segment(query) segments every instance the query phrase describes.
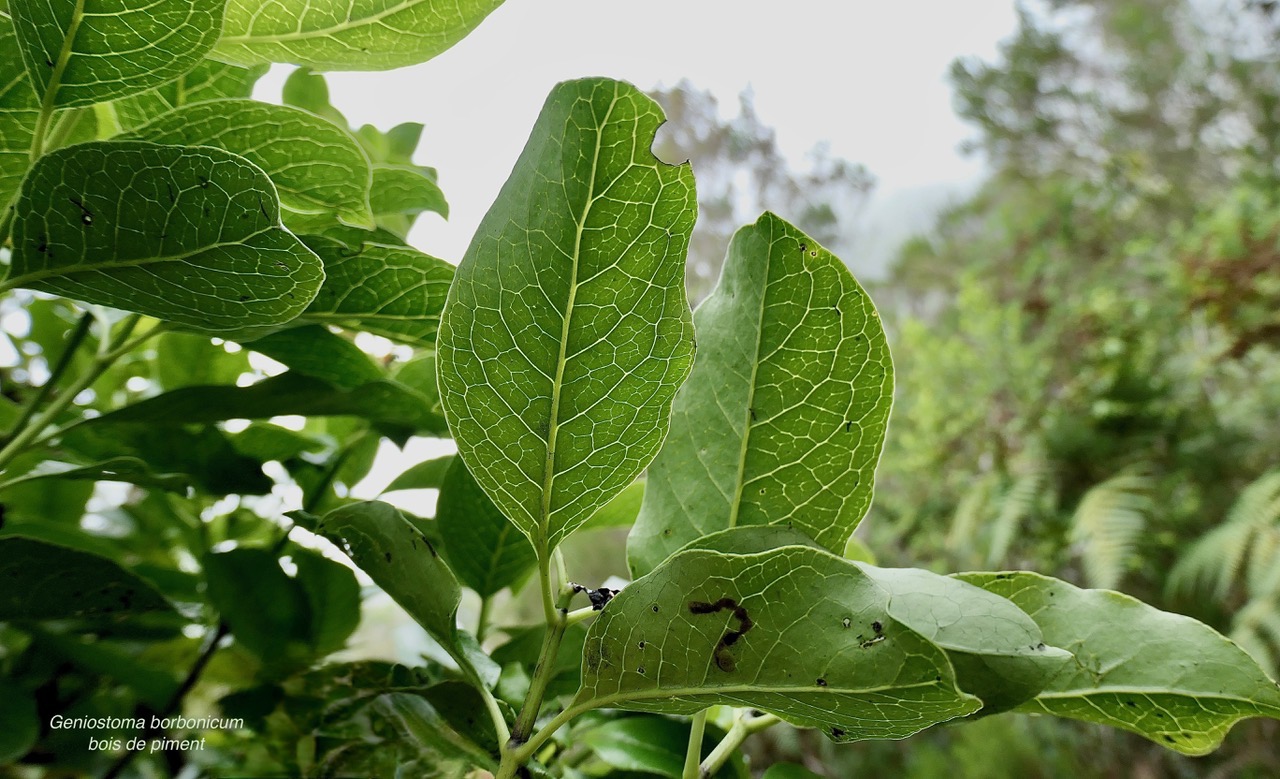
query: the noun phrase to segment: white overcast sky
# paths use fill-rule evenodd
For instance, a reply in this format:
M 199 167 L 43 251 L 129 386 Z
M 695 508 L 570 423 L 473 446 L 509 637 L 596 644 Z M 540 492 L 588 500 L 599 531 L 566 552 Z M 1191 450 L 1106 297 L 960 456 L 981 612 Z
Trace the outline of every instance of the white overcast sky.
M 982 174 L 979 161 L 961 157 L 956 146 L 971 133 L 954 115 L 944 73 L 956 56 L 994 57 L 997 42 L 1014 31 L 1014 0 L 847 0 L 764 2 L 753 0 L 508 0 L 462 43 L 426 64 L 385 73 L 330 73 L 332 101 L 355 124 L 370 123 L 383 128 L 410 120 L 426 125 L 417 161 L 436 167 L 453 214 L 447 223 L 427 214 L 412 237 L 418 248 L 456 263 L 514 163 L 548 91 L 559 81 L 591 75 L 625 79 L 644 89 L 688 79 L 697 87 L 714 91 L 724 108 L 736 110 L 736 94 L 750 87 L 761 119 L 776 128 L 783 151 L 798 161 L 816 142 L 827 141 L 835 155 L 866 165 L 878 179 L 876 201 L 901 200 L 912 190 L 971 182 Z M 276 70 L 264 82 L 258 96 L 276 100 L 285 71 Z

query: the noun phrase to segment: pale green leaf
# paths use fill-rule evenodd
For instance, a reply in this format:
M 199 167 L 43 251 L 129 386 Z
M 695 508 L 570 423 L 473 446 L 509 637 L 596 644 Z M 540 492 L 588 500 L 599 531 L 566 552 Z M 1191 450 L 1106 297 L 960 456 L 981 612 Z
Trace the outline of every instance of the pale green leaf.
M 506 516 L 542 550 L 556 545 L 635 479 L 655 455 L 668 428 L 671 399 L 691 367 L 694 342 L 683 282 L 684 259 L 696 209 L 691 169 L 660 163 L 649 150 L 663 115 L 657 104 L 630 85 L 601 79 L 561 83 L 550 95 L 520 158 L 460 264 L 445 309 L 438 338 L 440 390 L 450 428 L 473 475 Z
M 457 43 L 501 4 L 502 0 L 452 0 L 446 3 L 435 0 L 312 0 L 303 4 L 290 0 L 228 0 L 223 34 L 216 49 L 219 57 L 244 65 L 277 62 L 291 63 L 323 70 L 387 70 L 427 61 Z
M 452 454 L 418 463 L 403 472 L 388 485 L 384 492 L 415 489 L 440 489 L 446 475 L 455 459 Z
M 740 230 L 732 241 L 719 284 L 694 316 L 700 347 L 694 371 L 675 399 L 670 435 L 649 471 L 645 502 L 627 547 L 633 574 L 645 573 L 677 549 L 699 536 L 740 525 L 773 524 L 799 528 L 830 550 L 840 552 L 869 507 L 892 398 L 892 367 L 886 339 L 873 303 L 842 262 L 796 228 L 770 213 Z
M 27 70 L 39 96 L 50 108 L 87 105 L 142 92 L 173 80 L 192 69 L 214 45 L 223 21 L 223 0 L 152 0 L 144 4 L 121 2 L 117 0 L 12 0 L 9 4 Z
M 17 37 L 12 25 L 0 18 L 0 209 L 6 208 L 17 191 L 22 178 L 30 164 L 30 151 L 40 106 L 39 100 L 34 93 L 17 49 Z
M 0 578 L 5 584 L 0 590 L 0 621 L 87 618 L 155 611 L 172 611 L 172 607 L 152 585 L 112 560 L 90 553 L 19 536 L 0 537 Z
M 372 186 L 370 192 L 370 203 L 377 225 L 402 237 L 407 236 L 417 217 L 423 212 L 430 211 L 447 218 L 449 210 L 443 193 L 434 178 L 427 176 L 420 168 L 407 166 L 375 165 L 372 172 Z
M 243 333 L 286 322 L 299 315 L 319 290 L 324 277 L 321 261 L 281 225 L 275 189 L 262 170 L 234 154 L 208 147 L 193 149 L 133 141 L 92 142 L 58 150 L 40 158 L 24 182 L 16 210 L 12 267 L 5 288 L 27 287 L 88 302 L 136 311 L 200 331 L 224 334 Z
M 461 459 L 452 457 L 453 461 L 441 485 L 435 518 L 445 541 L 445 556 L 460 580 L 483 597 L 488 597 L 518 581 L 536 566 L 537 557 L 529 542 L 498 509 L 471 476 Z
M 1030 572 L 972 573 L 958 575 L 962 579 L 1013 601 L 1039 624 L 1047 642 L 1071 651 L 1075 656 L 1035 699 L 1021 706 L 1019 710 L 1083 720 L 1129 730 L 1184 754 L 1201 755 L 1214 750 L 1237 721 L 1254 716 L 1280 717 L 1280 689 L 1247 653 L 1211 628 L 1188 617 L 1161 611 L 1123 594 L 1104 590 L 1085 590 L 1055 579 Z
M 152 90 L 115 101 L 113 106 L 117 120 L 125 132 L 135 130 L 162 115 L 185 105 L 224 98 L 246 98 L 251 97 L 254 85 L 267 71 L 267 65 L 245 68 L 206 58 L 177 79 Z
M 684 550 L 616 595 L 590 628 L 584 649 L 583 686 L 572 705 L 579 708 L 610 707 L 689 715 L 712 704 L 732 705 L 769 711 L 796 725 L 819 728 L 836 741 L 904 737 L 935 724 L 978 711 L 982 702 L 958 689 L 946 651 L 893 617 L 890 594 L 858 567 L 823 550 L 805 546 L 788 546 L 757 553 L 732 554 L 706 549 Z
M 281 205 L 286 211 L 306 215 L 335 215 L 340 222 L 369 229 L 375 226 L 369 200 L 372 173 L 367 156 L 347 131 L 327 121 L 300 109 L 243 99 L 219 99 L 179 107 L 138 129 L 132 137 L 164 144 L 217 147 L 240 155 L 266 172 L 278 190 Z
M 361 330 L 416 346 L 431 346 L 434 342 L 454 269 L 450 264 L 408 247 L 384 245 L 371 242 L 351 248 L 327 238 L 307 236 L 307 243 L 325 262 L 326 281 L 304 315 L 306 319 Z
M 181 387 L 206 384 L 235 384 L 239 376 L 252 370 L 248 362 L 248 351 L 229 352 L 224 345 L 213 343 L 209 336 L 182 332 L 167 332 L 160 335 L 155 341 L 155 356 L 154 363 L 155 375 L 162 389 L 169 390 Z
M 581 526 L 582 530 L 628 527 L 634 523 L 641 507 L 646 483 L 642 480 L 637 480 L 623 490 L 615 497 L 601 508 L 585 523 Z

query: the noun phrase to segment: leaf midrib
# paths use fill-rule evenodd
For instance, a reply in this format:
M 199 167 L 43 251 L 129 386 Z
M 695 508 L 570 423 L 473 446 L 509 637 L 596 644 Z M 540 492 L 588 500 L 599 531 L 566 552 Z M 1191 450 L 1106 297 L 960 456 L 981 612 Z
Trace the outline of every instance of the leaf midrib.
M 586 201 L 575 227 L 575 240 L 571 263 L 570 285 L 565 307 L 555 373 L 552 385 L 552 393 L 540 510 L 538 520 L 539 534 L 538 553 L 542 554 L 550 535 L 551 498 L 555 475 L 555 447 L 559 430 L 559 409 L 572 316 L 578 288 L 579 263 L 585 225 L 595 201 L 596 178 L 602 143 L 603 129 L 608 123 L 618 99 L 616 92 L 597 127 Z
M 765 283 L 760 295 L 760 303 L 755 330 L 755 357 L 752 362 L 745 413 L 745 425 L 740 448 L 736 476 L 734 497 L 730 507 L 728 528 L 736 527 L 745 484 L 745 467 L 748 454 L 754 413 L 754 397 L 757 387 L 757 378 L 761 355 L 761 346 L 763 339 L 763 321 L 769 289 L 769 272 L 772 261 L 772 251 L 774 243 L 771 232 L 766 253 L 765 274 Z
M 55 107 L 57 94 L 60 90 L 62 75 L 69 62 L 74 50 L 74 42 L 84 15 L 85 0 L 75 0 L 75 6 L 69 23 L 63 35 L 63 41 L 55 64 L 45 88 L 41 108 L 41 118 L 51 115 Z M 32 154 L 33 163 L 44 141 L 43 137 L 33 138 Z M 43 132 L 43 125 L 39 129 Z
M 792 695 L 800 693 L 830 695 L 862 695 L 934 687 L 945 690 L 945 686 L 938 682 L 930 680 L 909 684 L 898 684 L 864 688 L 849 688 L 829 686 L 794 686 L 746 684 L 674 688 L 658 687 L 633 693 L 614 693 L 589 699 L 575 704 L 572 708 L 588 707 L 596 708 L 634 701 L 698 695 L 717 695 L 743 693 L 759 693 Z M 957 688 L 957 702 L 972 697 Z
M 237 240 L 216 242 L 186 253 L 130 260 L 116 260 L 97 262 L 90 264 L 78 263 L 74 265 L 49 268 L 27 273 L 7 279 L 0 286 L 0 293 L 35 282 L 40 282 L 52 277 L 61 277 L 76 274 L 128 268 L 144 267 L 149 265 L 185 261 L 197 255 L 220 248 L 241 245 L 276 228 L 274 224 L 264 228 Z

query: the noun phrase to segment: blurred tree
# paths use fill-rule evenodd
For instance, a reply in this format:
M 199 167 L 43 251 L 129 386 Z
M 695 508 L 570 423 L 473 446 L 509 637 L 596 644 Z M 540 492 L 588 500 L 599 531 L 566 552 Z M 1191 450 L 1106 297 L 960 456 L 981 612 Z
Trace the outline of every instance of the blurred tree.
M 865 167 L 831 155 L 823 144 L 810 151 L 805 169 L 794 169 L 778 146 L 775 130 L 764 123 L 756 112 L 750 91 L 740 94 L 738 116 L 728 120 L 722 119 L 717 99 L 708 91 L 699 90 L 687 81 L 650 93 L 663 106 L 669 120 L 659 134 L 654 150 L 660 158 L 671 162 L 691 161 L 698 181 L 699 217 L 692 237 L 687 272 L 687 287 L 694 306 L 713 288 L 731 237 L 737 226 L 754 220 L 762 211 L 771 210 L 788 219 L 837 254 L 847 257 L 854 237 L 854 223 L 875 181 Z

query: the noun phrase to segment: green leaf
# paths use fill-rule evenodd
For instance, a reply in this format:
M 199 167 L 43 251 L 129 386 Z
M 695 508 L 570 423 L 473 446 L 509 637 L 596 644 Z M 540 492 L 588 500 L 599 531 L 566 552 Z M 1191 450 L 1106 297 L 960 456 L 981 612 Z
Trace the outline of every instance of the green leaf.
M 456 656 L 462 650 L 455 622 L 460 593 L 457 581 L 432 544 L 392 505 L 375 501 L 350 504 L 328 513 L 316 527 L 317 532 L 337 545 L 440 644 Z
M 408 469 L 395 478 L 385 489 L 384 493 L 400 490 L 421 489 L 440 489 L 444 481 L 445 476 L 455 459 L 452 454 L 418 463 Z
M 44 460 L 31 469 L 0 483 L 0 490 L 35 480 L 49 479 L 121 482 L 181 492 L 189 491 L 191 480 L 186 474 L 153 472 L 147 463 L 135 457 L 123 456 L 87 465 L 55 460 Z
M 300 109 L 243 99 L 219 99 L 183 106 L 161 116 L 133 133 L 134 138 L 165 144 L 215 147 L 240 155 L 266 172 L 278 190 L 281 206 L 287 211 L 305 215 L 336 215 L 341 223 L 367 228 L 375 227 L 369 199 L 372 176 L 368 157 L 346 130 Z
M 302 7 L 281 4 L 265 7 L 255 0 L 229 0 L 217 53 L 223 59 L 245 65 L 278 62 L 298 64 L 322 70 L 387 70 L 427 61 L 457 43 L 501 4 L 502 0 L 459 0 L 445 4 L 431 0 L 313 0 Z
M 442 191 L 434 178 L 425 175 L 420 168 L 407 166 L 375 165 L 372 171 L 372 184 L 370 192 L 370 203 L 377 225 L 401 237 L 407 236 L 417 217 L 423 212 L 430 211 L 447 218 L 449 211 L 447 202 Z
M 586 633 L 585 623 L 578 623 L 567 627 L 556 654 L 547 688 L 546 697 L 550 699 L 574 694 L 580 686 L 583 649 Z M 536 624 L 528 626 L 504 626 L 502 630 L 509 638 L 508 642 L 495 648 L 492 653 L 492 660 L 504 667 L 514 663 L 532 670 L 539 661 L 546 631 L 545 625 Z
M 784 220 L 766 212 L 754 225 L 740 229 L 731 243 L 720 282 L 695 315 L 700 351 L 693 371 L 675 399 L 670 435 L 649 471 L 645 501 L 627 547 L 633 573 L 645 573 L 688 542 L 703 535 L 739 525 L 772 524 L 799 528 L 838 554 L 869 507 L 892 399 L 892 368 L 886 339 L 873 303 L 842 262 Z
M 325 77 L 305 67 L 301 67 L 290 73 L 282 87 L 282 103 L 302 109 L 328 120 L 342 127 L 350 129 L 346 118 L 330 103 L 330 94 Z
M 0 621 L 17 620 L 44 620 L 101 617 L 115 614 L 172 611 L 172 607 L 150 584 L 113 561 L 97 555 L 19 536 L 0 537 L 0 596 Z
M 212 384 L 236 384 L 241 374 L 252 371 L 246 351 L 229 352 L 223 345 L 213 343 L 209 336 L 197 334 L 176 332 L 165 332 L 155 340 L 155 375 L 162 389 L 170 390 L 182 387 Z
M 0 729 L 0 764 L 11 764 L 16 762 L 35 745 L 39 736 L 41 724 L 34 695 L 21 687 L 14 681 L 0 677 L 0 721 L 5 722 L 5 727 Z
M 598 510 L 580 529 L 585 530 L 628 527 L 634 523 L 641 507 L 646 483 L 642 480 L 638 480 L 629 485 L 608 503 Z
M 370 356 L 349 340 L 333 333 L 322 325 L 306 325 L 284 329 L 245 343 L 247 348 L 278 361 L 295 373 L 321 380 L 339 389 L 352 390 L 364 384 L 385 379 L 385 373 Z
M 671 779 L 681 779 L 686 750 L 690 739 L 690 724 L 661 717 L 640 716 L 614 720 L 587 731 L 581 737 L 582 743 L 590 747 L 596 757 L 614 768 L 653 774 Z M 749 777 L 739 755 L 712 776 L 723 778 L 736 776 Z M 724 734 L 711 725 L 705 730 L 702 745 L 702 756 L 708 755 Z
M 0 19 L 0 210 L 9 204 L 30 164 L 30 151 L 41 102 L 33 92 L 17 49 L 17 35 L 12 25 Z
M 961 689 L 981 699 L 984 705 L 981 714 L 985 716 L 1014 708 L 1032 698 L 1072 659 L 1069 652 L 1046 644 L 1039 625 L 1013 603 L 960 580 L 917 569 L 880 568 L 858 562 L 857 566 L 890 594 L 889 613 L 894 618 L 946 650 Z
M 1107 590 L 1086 590 L 1046 576 L 1028 572 L 968 573 L 958 577 L 1011 600 L 1039 623 L 1046 641 L 1069 650 L 1076 656 L 1036 698 L 1019 710 L 1083 720 L 1128 730 L 1186 755 L 1204 755 L 1216 749 L 1235 722 L 1253 716 L 1280 718 L 1280 689 L 1247 653 L 1208 626 L 1181 615 L 1164 612 L 1125 595 Z
M 308 236 L 306 242 L 324 261 L 326 281 L 304 315 L 306 319 L 365 331 L 416 346 L 433 346 L 450 284 L 454 276 L 454 267 L 445 262 L 408 247 L 385 245 L 369 241 L 353 249 L 328 238 Z
M 338 389 L 321 380 L 287 372 L 246 387 L 224 386 L 200 386 L 177 389 L 139 402 L 104 415 L 86 424 L 95 425 L 129 422 L 145 422 L 153 424 L 186 424 L 215 422 L 233 419 L 265 419 L 282 415 L 327 416 L 352 416 L 435 434 L 446 433 L 444 422 L 433 410 L 431 400 L 419 392 L 395 381 L 384 379 L 366 383 L 351 390 Z
M 445 309 L 438 338 L 440 389 L 447 418 L 462 457 L 483 489 L 540 551 L 552 548 L 634 480 L 655 455 L 668 429 L 671 399 L 693 364 L 692 327 L 684 290 L 683 263 L 696 211 L 692 173 L 688 166 L 671 167 L 657 160 L 649 150 L 664 116 L 657 104 L 630 85 L 599 78 L 564 83 L 553 89 L 520 158 L 460 264 Z
M 134 141 L 92 142 L 54 151 L 39 160 L 25 179 L 16 210 L 12 272 L 4 288 L 27 287 L 93 303 L 136 311 L 200 331 L 224 334 L 281 324 L 299 315 L 319 290 L 324 277 L 321 261 L 281 226 L 274 186 L 260 169 L 234 154 L 211 148 L 191 149 Z
M 206 59 L 177 79 L 147 92 L 121 99 L 113 104 L 118 121 L 124 130 L 129 131 L 139 128 L 152 120 L 177 108 L 194 103 L 225 98 L 247 98 L 251 96 L 254 84 L 267 72 L 267 65 L 246 68 Z
M 905 737 L 926 727 L 977 711 L 982 703 L 958 689 L 946 651 L 893 617 L 890 595 L 860 568 L 825 551 L 806 546 L 788 546 L 752 554 L 732 554 L 706 549 L 684 550 L 616 595 L 590 628 L 584 649 L 583 684 L 573 707 L 610 707 L 686 715 L 715 704 L 749 707 L 771 712 L 798 726 L 819 728 L 836 741 Z
M 311 614 L 307 594 L 299 583 L 285 574 L 274 554 L 267 549 L 237 548 L 226 552 L 206 554 L 202 560 L 206 577 L 208 597 L 239 643 L 259 657 L 267 667 L 277 671 L 291 670 L 303 667 L 311 660 Z
M 474 480 L 461 459 L 453 457 L 453 462 L 443 480 L 437 505 L 436 520 L 445 541 L 444 554 L 461 582 L 483 597 L 488 597 L 520 580 L 537 565 L 537 557 L 529 542 L 498 509 Z
M 192 69 L 214 45 L 223 23 L 223 0 L 153 0 L 144 4 L 107 3 L 96 0 L 10 0 L 9 7 L 29 76 L 44 103 L 51 107 L 83 106 L 141 92 L 171 81 Z
M 357 628 L 360 618 L 361 595 L 359 583 L 351 569 L 314 551 L 298 547 L 289 553 L 297 569 L 296 579 L 305 593 L 309 606 L 309 638 L 318 655 L 326 655 L 343 647 L 347 639 Z

